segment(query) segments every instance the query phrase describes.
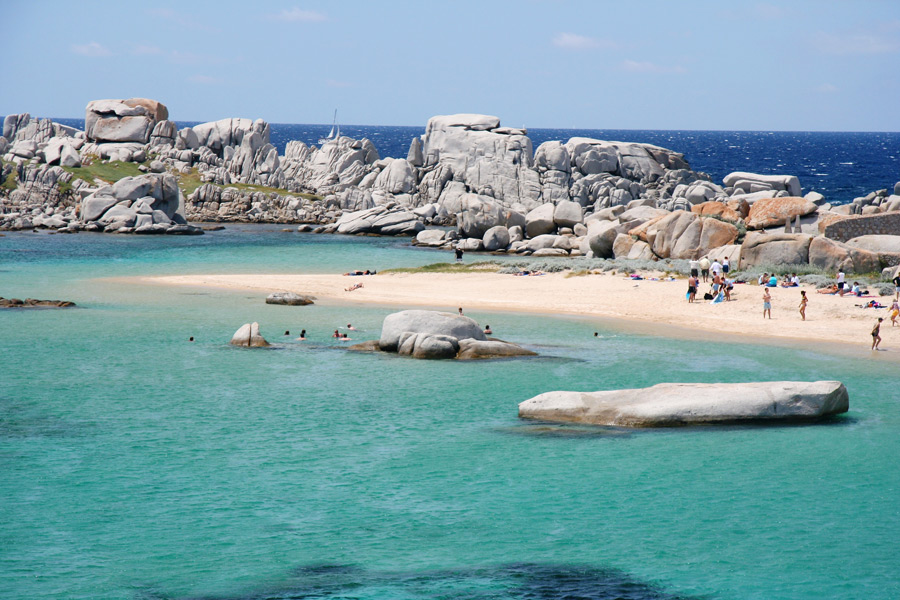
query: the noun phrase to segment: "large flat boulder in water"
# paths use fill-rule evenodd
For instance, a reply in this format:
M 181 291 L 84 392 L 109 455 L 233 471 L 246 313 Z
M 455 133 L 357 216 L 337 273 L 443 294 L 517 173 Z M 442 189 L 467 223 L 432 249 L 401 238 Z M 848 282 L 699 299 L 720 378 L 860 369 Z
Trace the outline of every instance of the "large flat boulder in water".
M 519 416 L 523 418 L 624 427 L 662 427 L 712 423 L 724 423 L 766 421 L 795 421 L 812 420 L 849 411 L 849 399 L 846 387 L 838 381 L 797 382 L 780 381 L 726 384 L 664 383 L 647 388 L 589 392 L 554 391 L 541 394 L 519 404 Z
M 397 352 L 404 333 L 409 333 L 448 336 L 458 339 L 468 339 L 485 340 L 486 338 L 481 327 L 473 320 L 464 316 L 441 312 L 421 310 L 405 310 L 387 316 L 383 323 L 380 341 L 380 348 L 384 351 Z

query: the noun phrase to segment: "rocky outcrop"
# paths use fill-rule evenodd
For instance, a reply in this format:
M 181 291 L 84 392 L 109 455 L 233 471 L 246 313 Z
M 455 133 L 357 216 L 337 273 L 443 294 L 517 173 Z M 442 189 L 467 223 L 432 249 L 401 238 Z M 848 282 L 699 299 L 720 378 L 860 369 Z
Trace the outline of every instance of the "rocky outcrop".
M 267 347 L 271 345 L 261 336 L 259 330 L 259 324 L 256 322 L 243 324 L 234 334 L 230 342 L 231 345 L 243 347 Z
M 732 172 L 723 179 L 727 192 L 730 188 L 731 193 L 742 193 L 747 194 L 772 191 L 783 192 L 790 196 L 801 196 L 801 189 L 799 180 L 796 176 L 780 175 L 766 175 L 744 172 Z
M 809 260 L 809 250 L 813 236 L 805 234 L 771 234 L 755 232 L 749 232 L 746 236 L 742 246 L 741 255 L 741 266 L 745 267 L 761 265 L 767 266 L 774 265 L 784 265 L 807 264 Z
M 137 177 L 126 177 L 109 186 L 104 186 L 84 199 L 82 203 L 79 215 L 86 228 L 94 228 L 109 232 L 148 234 L 156 233 L 185 234 L 203 233 L 200 229 L 187 225 L 184 212 L 184 201 L 176 179 L 170 174 L 150 174 Z
M 432 359 L 446 359 L 450 358 L 473 359 L 518 356 L 528 356 L 536 354 L 511 343 L 487 338 L 478 324 L 470 318 L 455 314 L 421 310 L 408 310 L 388 315 L 384 321 L 378 345 L 379 350 L 417 358 Z M 368 351 L 375 349 L 371 344 L 360 344 L 350 349 Z
M 780 226 L 793 221 L 798 216 L 805 216 L 817 211 L 817 205 L 810 201 L 800 197 L 782 197 L 756 200 L 752 205 L 747 220 L 747 227 L 751 229 L 763 229 Z
M 302 306 L 309 305 L 314 303 L 314 297 L 306 295 L 303 295 L 292 292 L 275 292 L 267 296 L 265 303 L 279 305 Z
M 85 115 L 85 133 L 88 140 L 100 143 L 109 142 L 135 142 L 139 144 L 147 144 L 157 122 L 168 119 L 168 109 L 158 101 L 141 98 L 132 98 L 125 100 L 96 100 L 88 103 Z
M 337 221 L 337 232 L 344 234 L 410 235 L 415 235 L 426 228 L 417 215 L 393 203 L 361 211 L 344 213 Z
M 0 297 L 0 308 L 67 308 L 76 306 L 75 302 L 59 300 L 42 300 L 27 298 L 23 300 L 15 298 L 6 298 Z
M 836 381 L 798 382 L 769 382 L 720 384 L 684 383 L 665 383 L 642 389 L 629 389 L 593 392 L 547 392 L 519 404 L 519 416 L 523 418 L 622 427 L 666 427 L 701 424 L 788 421 L 807 421 L 847 412 L 849 408 L 849 398 L 846 386 Z

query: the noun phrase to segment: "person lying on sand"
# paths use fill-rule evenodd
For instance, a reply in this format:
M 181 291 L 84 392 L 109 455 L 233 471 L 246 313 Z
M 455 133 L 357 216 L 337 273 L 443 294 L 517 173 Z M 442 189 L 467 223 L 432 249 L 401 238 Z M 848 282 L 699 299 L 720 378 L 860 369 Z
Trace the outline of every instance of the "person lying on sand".
M 837 284 L 832 284 L 832 286 L 823 288 L 817 290 L 817 293 L 822 294 L 838 294 L 838 288 Z
M 538 276 L 543 275 L 545 274 L 541 271 L 534 271 L 524 270 L 513 274 L 516 276 Z
M 345 291 L 350 292 L 361 288 L 365 286 L 361 283 L 358 283 L 348 288 L 345 288 Z

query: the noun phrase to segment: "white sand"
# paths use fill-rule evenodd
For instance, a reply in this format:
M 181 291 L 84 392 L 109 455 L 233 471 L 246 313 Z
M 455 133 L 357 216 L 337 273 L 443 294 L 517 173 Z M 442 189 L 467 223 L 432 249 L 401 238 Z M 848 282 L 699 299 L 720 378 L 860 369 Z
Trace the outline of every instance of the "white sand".
M 871 339 L 870 332 L 878 317 L 885 317 L 881 329 L 884 351 L 876 354 L 900 359 L 900 326 L 891 328 L 888 310 L 858 308 L 854 306 L 874 299 L 889 306 L 893 297 L 858 298 L 818 294 L 813 287 L 771 288 L 773 319 L 762 318 L 762 288 L 748 284 L 736 285 L 732 301 L 715 305 L 702 301 L 691 304 L 686 301 L 686 279 L 671 281 L 633 281 L 621 275 L 603 274 L 572 276 L 557 273 L 540 276 L 520 276 L 492 273 L 430 274 L 416 273 L 410 274 L 398 273 L 356 277 L 318 274 L 266 274 L 192 275 L 145 277 L 129 280 L 152 284 L 251 290 L 267 293 L 274 291 L 289 291 L 316 296 L 319 302 L 377 304 L 399 308 L 426 307 L 456 312 L 457 308 L 605 317 L 682 328 L 682 332 L 748 336 L 761 340 L 793 342 L 823 350 L 822 342 L 844 345 L 843 351 L 858 349 L 870 354 Z M 806 290 L 809 297 L 806 321 L 802 321 L 798 311 L 800 289 Z M 349 292 L 345 289 L 359 282 L 364 287 Z M 701 291 L 710 286 L 701 284 Z

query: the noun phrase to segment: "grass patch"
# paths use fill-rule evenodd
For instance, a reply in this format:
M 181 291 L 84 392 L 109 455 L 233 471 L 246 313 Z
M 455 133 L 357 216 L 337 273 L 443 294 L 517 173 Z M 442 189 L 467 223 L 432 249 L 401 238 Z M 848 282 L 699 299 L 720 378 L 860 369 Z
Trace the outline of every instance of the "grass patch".
M 91 163 L 80 167 L 63 167 L 64 170 L 72 174 L 74 179 L 81 179 L 92 185 L 98 180 L 108 183 L 113 183 L 125 177 L 135 177 L 143 174 L 139 169 L 139 163 L 116 161 L 104 163 L 95 158 Z
M 187 198 L 197 189 L 204 184 L 200 177 L 198 169 L 195 167 L 191 169 L 190 173 L 184 174 L 183 173 L 175 174 L 178 180 L 178 184 L 183 194 Z
M 379 273 L 457 273 L 496 272 L 500 269 L 501 265 L 495 262 L 489 261 L 472 263 L 438 263 L 412 268 L 396 268 L 379 271 Z

